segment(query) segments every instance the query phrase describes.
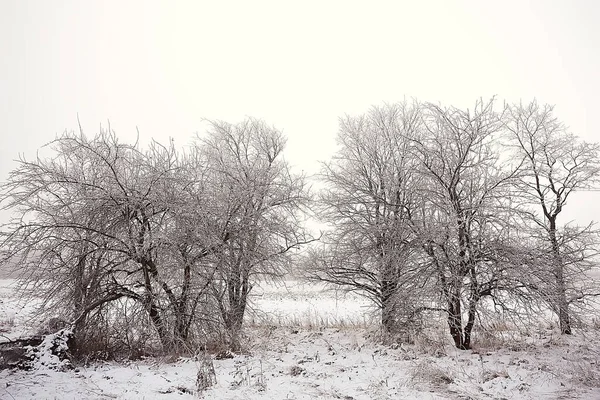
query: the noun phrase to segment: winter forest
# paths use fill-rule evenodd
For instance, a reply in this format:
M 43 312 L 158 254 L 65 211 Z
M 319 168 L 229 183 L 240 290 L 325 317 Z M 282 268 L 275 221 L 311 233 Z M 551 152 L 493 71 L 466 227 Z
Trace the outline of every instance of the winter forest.
M 12 216 L 1 229 L 1 268 L 12 273 L 14 296 L 31 305 L 38 341 L 26 348 L 10 366 L 34 371 L 49 346 L 62 367 L 162 357 L 194 359 L 197 368 L 182 395 L 228 397 L 217 391 L 216 361 L 253 355 L 255 340 L 266 335 L 267 347 L 277 347 L 277 335 L 362 331 L 361 346 L 416 354 L 411 360 L 432 356 L 433 346 L 457 357 L 529 345 L 541 323 L 555 341 L 569 340 L 583 334 L 597 336 L 599 292 L 598 251 L 600 242 L 596 225 L 581 226 L 563 217 L 575 192 L 599 189 L 599 144 L 582 141 L 557 118 L 551 106 L 536 101 L 508 104 L 498 99 L 477 99 L 470 108 L 413 100 L 376 105 L 358 115 L 340 116 L 335 156 L 321 163 L 320 172 L 310 176 L 296 170 L 287 162 L 284 130 L 254 117 L 241 121 L 208 120 L 209 130 L 183 143 L 123 143 L 109 126 L 99 131 L 65 132 L 41 150 L 37 159 L 20 159 L 1 187 L 0 206 Z M 360 326 L 297 321 L 293 325 L 261 320 L 256 314 L 256 287 L 277 289 L 297 281 L 340 297 L 362 299 L 367 317 Z M 440 376 L 448 368 L 413 364 L 412 380 L 428 385 L 442 398 L 487 398 L 482 393 L 489 389 L 497 397 L 505 389 L 483 388 L 481 393 L 459 396 L 447 388 L 460 382 L 460 376 Z M 386 377 L 386 392 L 377 397 L 373 391 L 345 396 L 342 392 L 302 397 L 276 393 L 269 397 L 269 376 L 242 374 L 242 380 L 256 392 L 245 392 L 239 398 L 413 398 L 407 394 L 393 396 Z M 599 386 L 598 364 L 586 364 L 573 393 L 589 398 Z M 308 374 L 307 363 L 297 363 L 283 375 L 294 377 Z M 598 360 L 598 348 L 583 352 Z M 331 344 L 323 352 L 331 355 L 337 345 Z M 501 372 L 481 385 L 503 378 Z M 8 369 L 9 350 L 2 354 Z

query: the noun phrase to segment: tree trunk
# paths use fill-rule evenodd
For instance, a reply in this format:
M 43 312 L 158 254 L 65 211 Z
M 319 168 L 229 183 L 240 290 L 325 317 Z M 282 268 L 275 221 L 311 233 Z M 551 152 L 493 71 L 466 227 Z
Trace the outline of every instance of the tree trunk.
M 164 324 L 158 308 L 152 299 L 147 299 L 144 304 L 152 322 L 156 329 L 161 343 L 164 349 L 169 349 L 171 344 L 168 338 L 169 336 L 166 328 Z
M 396 332 L 395 314 L 393 305 L 388 301 L 384 301 L 382 305 L 382 318 L 381 322 L 386 332 L 391 334 Z
M 189 329 L 191 321 L 189 317 L 189 294 L 191 283 L 191 268 L 190 263 L 186 260 L 184 268 L 183 284 L 182 285 L 181 294 L 175 305 L 176 310 L 175 313 L 175 326 L 174 337 L 183 344 L 187 342 L 189 334 Z
M 242 325 L 243 317 L 240 319 L 239 315 L 233 314 L 228 325 L 226 326 L 228 333 L 229 344 L 228 342 L 229 347 L 232 352 L 241 352 L 241 340 Z
M 230 350 L 238 353 L 241 349 L 240 339 L 247 302 L 247 297 L 250 290 L 248 279 L 248 269 L 242 266 L 243 263 L 240 263 L 230 276 L 227 284 L 228 304 L 228 308 L 221 304 L 221 311 L 228 337 Z
M 73 328 L 75 334 L 74 339 L 74 345 L 72 351 L 77 353 L 78 336 L 80 336 L 86 325 L 86 316 L 80 317 L 81 315 L 85 313 L 85 286 L 84 282 L 85 266 L 88 258 L 84 255 L 79 256 L 75 272 L 75 278 L 73 296 L 73 310 L 75 321 Z
M 448 322 L 451 335 L 454 341 L 455 347 L 459 349 L 464 350 L 469 349 L 465 345 L 465 341 L 463 336 L 462 323 L 462 314 L 460 296 L 457 290 L 452 295 L 448 300 Z
M 464 349 L 471 349 L 471 336 L 472 330 L 474 326 L 476 315 L 476 309 L 477 299 L 473 298 L 469 301 L 468 318 L 467 323 L 464 329 L 464 340 L 463 345 Z
M 469 269 L 470 280 L 469 291 L 470 289 L 470 294 L 468 302 L 468 313 L 467 322 L 464 328 L 464 347 L 469 350 L 471 346 L 471 335 L 475 322 L 477 309 L 477 305 L 481 297 L 480 289 L 478 284 L 477 275 L 475 267 L 472 264 Z
M 382 324 L 386 332 L 391 333 L 395 333 L 397 327 L 396 324 L 396 307 L 395 307 L 393 294 L 395 289 L 395 282 L 388 279 L 382 279 L 382 294 L 381 301 L 382 311 Z
M 556 292 L 553 300 L 555 311 L 558 315 L 561 334 L 572 334 L 571 322 L 566 294 L 566 284 L 564 276 L 564 268 L 559 246 L 558 240 L 556 236 L 556 223 L 555 219 L 550 219 L 550 226 L 549 235 L 552 247 L 554 267 L 554 274 L 556 286 Z
M 242 299 L 238 299 L 238 301 L 230 307 L 225 318 L 225 325 L 227 332 L 230 351 L 237 352 L 241 351 L 241 343 L 240 341 L 246 304 Z
M 168 339 L 168 333 L 163 321 L 160 311 L 154 300 L 154 293 L 152 286 L 148 269 L 146 264 L 142 263 L 144 276 L 144 287 L 145 293 L 142 300 L 142 303 L 157 331 L 163 349 L 168 349 L 171 343 Z
M 562 265 L 557 265 L 555 272 L 556 281 L 557 287 L 557 294 L 556 298 L 560 329 L 562 334 L 572 334 L 571 324 L 567 298 L 566 297 L 566 290 L 564 277 L 564 273 Z

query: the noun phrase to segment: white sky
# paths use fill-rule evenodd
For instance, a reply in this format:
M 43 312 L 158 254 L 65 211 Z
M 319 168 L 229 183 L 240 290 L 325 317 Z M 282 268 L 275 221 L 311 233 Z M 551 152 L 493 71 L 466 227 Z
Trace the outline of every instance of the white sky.
M 134 141 L 138 126 L 143 141 L 154 138 L 165 143 L 172 136 L 179 145 L 187 144 L 195 132 L 203 130 L 202 117 L 237 122 L 247 115 L 261 118 L 283 130 L 288 137 L 287 159 L 309 173 L 317 170 L 316 160 L 327 160 L 333 152 L 339 115 L 363 113 L 372 105 L 411 97 L 464 107 L 471 106 L 478 97 L 498 96 L 501 100 L 528 101 L 537 96 L 539 101 L 555 104 L 557 115 L 577 134 L 589 140 L 597 140 L 600 120 L 593 116 L 600 106 L 600 1 L 362 1 L 203 1 L 49 1 L 0 0 L 0 118 L 1 124 L 0 181 L 5 179 L 19 153 L 33 158 L 36 149 L 65 130 L 77 127 L 77 113 L 87 134 L 92 134 L 108 121 L 123 141 Z M 600 193 L 579 194 L 567 215 L 582 222 L 600 219 Z

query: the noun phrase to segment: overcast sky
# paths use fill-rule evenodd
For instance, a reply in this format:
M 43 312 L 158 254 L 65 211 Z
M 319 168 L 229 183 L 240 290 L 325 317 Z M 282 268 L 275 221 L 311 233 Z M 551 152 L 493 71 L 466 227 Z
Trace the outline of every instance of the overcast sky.
M 246 116 L 257 116 L 283 130 L 288 138 L 287 158 L 307 172 L 317 171 L 317 160 L 327 160 L 333 152 L 338 116 L 365 112 L 371 105 L 402 100 L 406 97 L 464 107 L 471 106 L 477 98 L 496 95 L 503 101 L 528 101 L 535 97 L 541 102 L 555 104 L 557 115 L 577 134 L 588 140 L 598 140 L 600 95 L 600 1 L 362 1 L 209 1 L 50 1 L 0 0 L 0 118 L 2 131 L 0 149 L 0 181 L 6 178 L 20 152 L 31 158 L 36 149 L 65 130 L 76 129 L 78 116 L 87 134 L 93 134 L 108 120 L 122 141 L 134 141 L 137 125 L 143 142 L 153 138 L 165 143 L 170 136 L 182 147 L 203 127 L 201 118 L 222 119 L 235 123 Z M 570 218 L 600 220 L 600 195 L 577 194 L 577 206 L 567 212 Z

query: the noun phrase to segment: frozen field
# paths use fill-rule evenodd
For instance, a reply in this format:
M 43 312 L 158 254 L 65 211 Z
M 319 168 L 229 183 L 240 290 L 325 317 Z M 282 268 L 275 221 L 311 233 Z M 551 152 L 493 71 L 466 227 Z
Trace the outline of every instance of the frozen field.
M 442 328 L 416 339 L 413 345 L 384 346 L 376 343 L 377 330 L 369 327 L 371 310 L 361 298 L 322 291 L 322 287 L 291 282 L 279 288 L 256 288 L 255 303 L 245 341 L 250 354 L 213 362 L 218 383 L 203 394 L 206 399 L 529 399 L 600 399 L 600 329 L 592 329 L 564 338 L 543 324 L 533 328 L 526 338 L 511 331 L 498 332 L 504 339 L 480 338 L 473 351 L 456 351 L 450 344 Z M 186 399 L 199 398 L 194 391 L 199 362 L 193 359 L 149 359 L 124 364 L 100 363 L 66 372 L 40 369 L 32 371 L 0 371 L 0 399 Z M 9 279 L 0 282 L 0 335 L 12 338 L 27 330 L 26 317 L 29 306 L 22 307 L 12 295 Z
M 295 325 L 310 326 L 334 326 L 338 327 L 353 326 L 364 326 L 375 317 L 373 308 L 367 300 L 353 293 L 348 294 L 340 291 L 328 290 L 323 284 L 307 283 L 292 280 L 278 286 L 266 285 L 254 288 L 252 297 L 253 306 L 249 315 L 249 321 L 261 325 L 291 326 Z

